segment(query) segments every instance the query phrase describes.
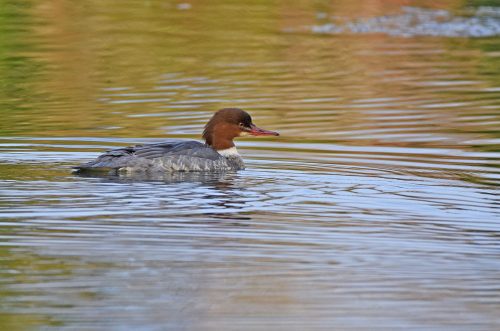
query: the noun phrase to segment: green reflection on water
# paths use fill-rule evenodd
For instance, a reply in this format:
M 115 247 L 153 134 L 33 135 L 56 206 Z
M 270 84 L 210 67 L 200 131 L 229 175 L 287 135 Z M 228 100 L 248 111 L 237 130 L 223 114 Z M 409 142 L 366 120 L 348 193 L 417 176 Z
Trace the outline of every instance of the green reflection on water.
M 0 5 L 0 102 L 0 115 L 2 118 L 2 124 L 0 124 L 0 135 L 18 134 L 27 128 L 27 123 L 22 121 L 26 119 L 24 114 L 29 113 L 32 109 L 28 103 L 35 97 L 37 92 L 33 90 L 33 84 L 39 69 L 39 64 L 34 60 L 25 54 L 33 49 L 33 43 L 25 39 L 30 37 L 32 33 L 31 29 L 33 22 L 33 18 L 28 12 L 31 7 L 30 1 L 3 1 Z

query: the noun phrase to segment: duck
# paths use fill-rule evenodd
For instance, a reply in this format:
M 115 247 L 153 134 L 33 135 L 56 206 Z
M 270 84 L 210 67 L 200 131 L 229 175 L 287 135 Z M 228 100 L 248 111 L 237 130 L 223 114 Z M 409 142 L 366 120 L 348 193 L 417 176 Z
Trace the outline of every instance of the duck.
M 116 174 L 153 173 L 157 174 L 179 172 L 217 172 L 241 170 L 245 168 L 244 162 L 237 150 L 233 140 L 238 137 L 251 136 L 279 136 L 278 132 L 261 129 L 254 124 L 250 115 L 244 110 L 237 108 L 224 108 L 215 112 L 204 128 L 202 135 L 204 142 L 189 140 L 167 140 L 163 142 L 137 145 L 109 150 L 93 160 L 74 167 L 74 172 L 81 173 L 96 171 L 106 171 L 110 174 Z

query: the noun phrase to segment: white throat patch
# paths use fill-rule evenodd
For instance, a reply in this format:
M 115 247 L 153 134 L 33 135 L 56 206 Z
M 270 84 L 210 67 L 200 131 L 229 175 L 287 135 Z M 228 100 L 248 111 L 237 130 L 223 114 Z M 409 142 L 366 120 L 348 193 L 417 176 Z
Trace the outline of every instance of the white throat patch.
M 221 150 L 217 150 L 217 152 L 221 155 L 225 157 L 238 156 L 240 156 L 236 148 L 237 147 L 232 147 L 230 148 L 229 148 Z

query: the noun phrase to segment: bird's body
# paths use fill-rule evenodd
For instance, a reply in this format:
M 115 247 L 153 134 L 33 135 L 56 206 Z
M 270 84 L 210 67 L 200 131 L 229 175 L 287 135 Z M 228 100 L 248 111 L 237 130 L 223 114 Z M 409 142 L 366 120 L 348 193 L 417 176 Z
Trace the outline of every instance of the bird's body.
M 154 144 L 145 144 L 111 150 L 101 155 L 97 159 L 81 165 L 77 168 L 84 170 L 116 170 L 129 173 L 147 172 L 156 173 L 182 171 L 209 171 L 211 172 L 244 169 L 244 164 L 240 156 L 236 154 L 224 156 L 209 146 L 197 141 L 187 141 L 173 140 Z
M 206 144 L 196 141 L 169 140 L 159 143 L 139 145 L 111 150 L 104 153 L 94 160 L 80 165 L 75 168 L 77 172 L 98 171 L 107 171 L 111 173 L 167 173 L 180 171 L 185 172 L 195 171 L 200 172 L 218 172 L 244 169 L 244 164 L 233 143 L 233 138 L 244 135 L 278 135 L 277 133 L 260 129 L 253 125 L 250 116 L 245 112 L 236 108 L 227 108 L 217 112 L 208 123 L 203 134 Z

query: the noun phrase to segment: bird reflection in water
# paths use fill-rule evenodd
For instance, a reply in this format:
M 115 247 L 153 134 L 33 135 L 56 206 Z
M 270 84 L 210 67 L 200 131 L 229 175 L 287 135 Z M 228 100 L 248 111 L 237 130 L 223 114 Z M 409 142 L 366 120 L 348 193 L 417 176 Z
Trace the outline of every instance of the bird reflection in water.
M 189 184 L 189 189 L 185 186 L 179 186 L 179 191 L 176 199 L 180 199 L 183 197 L 188 201 L 190 196 L 186 190 L 192 192 L 197 191 L 192 204 L 194 209 L 214 210 L 211 212 L 193 212 L 193 214 L 204 216 L 202 222 L 212 222 L 219 220 L 247 221 L 253 218 L 239 213 L 245 210 L 246 204 L 245 196 L 243 193 L 244 185 L 237 185 L 239 177 L 236 171 L 230 172 L 170 172 L 161 174 L 157 173 L 152 174 L 144 172 L 122 175 L 124 174 L 117 175 L 106 172 L 97 172 L 77 173 L 74 175 L 83 178 L 90 178 L 99 179 L 104 182 L 121 184 L 142 183 L 150 183 L 156 185 L 174 185 Z M 233 225 L 246 226 L 246 224 L 236 223 L 229 223 Z M 203 189 L 203 194 L 200 195 L 199 189 Z

